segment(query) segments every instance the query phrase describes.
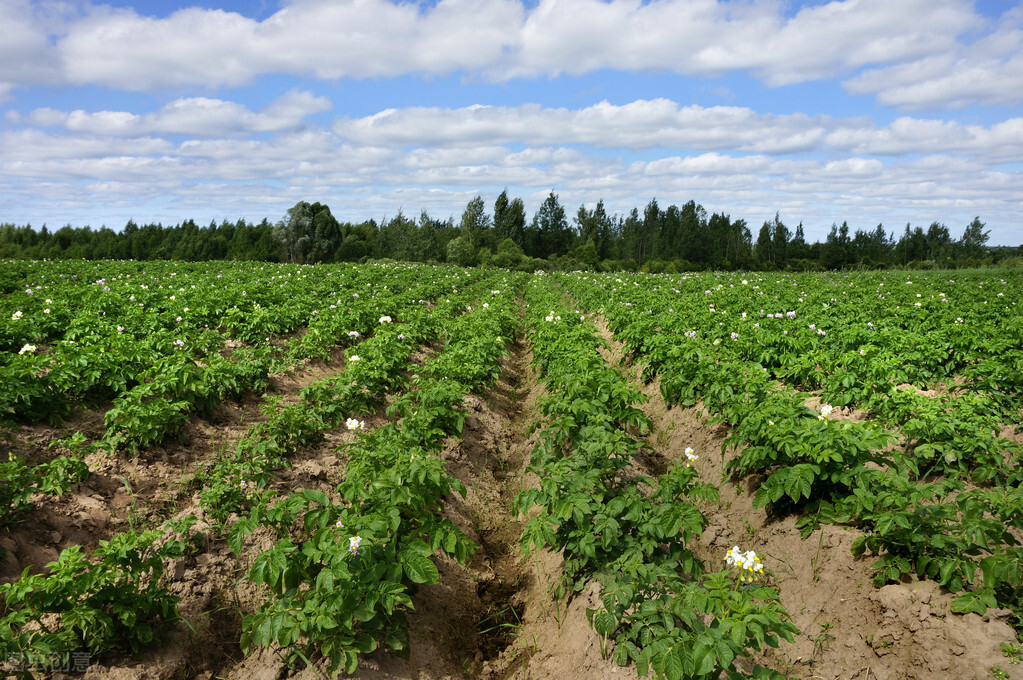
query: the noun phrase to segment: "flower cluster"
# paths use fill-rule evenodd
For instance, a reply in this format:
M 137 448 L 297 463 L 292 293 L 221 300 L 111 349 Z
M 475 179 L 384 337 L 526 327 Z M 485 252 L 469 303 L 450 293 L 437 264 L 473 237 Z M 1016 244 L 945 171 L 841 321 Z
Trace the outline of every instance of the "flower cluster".
M 23 315 L 23 313 L 20 309 L 12 314 L 11 319 L 13 321 L 17 321 L 21 319 Z
M 763 574 L 764 569 L 761 560 L 753 550 L 742 552 L 738 546 L 734 546 L 727 551 L 724 559 L 728 566 L 736 568 L 740 573 L 741 580 L 745 582 L 752 582 L 758 574 Z
M 31 344 L 25 344 L 18 353 L 21 355 L 28 353 L 32 353 L 36 351 L 36 346 Z
M 349 538 L 349 549 L 351 553 L 357 555 L 358 553 L 358 549 L 360 545 L 362 540 L 360 536 L 354 536 Z
M 392 319 L 390 316 L 386 315 L 385 316 L 381 316 L 379 319 L 379 323 L 383 324 L 384 323 L 392 323 Z
M 833 406 L 827 404 L 823 404 L 820 408 L 820 413 L 818 419 L 822 421 L 827 419 L 833 410 Z
M 347 418 L 346 421 L 346 426 L 348 430 L 352 431 L 365 429 L 365 421 L 360 421 L 354 418 Z
M 687 447 L 684 452 L 687 460 L 687 464 L 697 461 L 699 457 L 694 451 L 694 449 L 690 447 Z

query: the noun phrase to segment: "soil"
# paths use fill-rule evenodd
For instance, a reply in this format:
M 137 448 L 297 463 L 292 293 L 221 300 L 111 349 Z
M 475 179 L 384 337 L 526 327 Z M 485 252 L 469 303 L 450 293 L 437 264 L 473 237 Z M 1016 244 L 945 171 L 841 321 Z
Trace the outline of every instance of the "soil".
M 543 390 L 536 379 L 527 345 L 515 342 L 497 384 L 482 395 L 470 395 L 463 404 L 467 417 L 461 439 L 448 441 L 442 454 L 450 473 L 465 484 L 468 496 L 449 499 L 446 515 L 480 546 L 467 569 L 439 558 L 440 584 L 420 589 L 409 617 L 412 646 L 408 660 L 380 650 L 363 658 L 353 677 L 370 680 L 479 678 L 499 680 L 636 678 L 635 668 L 615 666 L 584 615 L 600 595 L 596 584 L 571 599 L 554 600 L 549 593 L 561 576 L 562 557 L 542 550 L 523 558 L 518 543 L 523 521 L 509 512 L 513 495 L 538 481 L 526 471 L 534 440 L 529 434 Z M 990 610 L 986 616 L 952 614 L 949 595 L 930 582 L 909 581 L 877 589 L 871 584 L 870 559 L 853 560 L 849 549 L 856 532 L 829 525 L 802 541 L 793 518 L 776 520 L 752 506 L 752 487 L 723 477 L 725 428 L 708 423 L 699 408 L 667 408 L 656 381 L 643 386 L 637 370 L 623 362 L 621 348 L 603 326 L 600 331 L 612 347 L 604 355 L 651 398 L 643 407 L 654 426 L 644 436 L 653 453 L 636 463 L 654 470 L 682 457 L 689 446 L 701 457 L 695 464 L 702 477 L 721 486 L 721 502 L 702 508 L 710 523 L 695 551 L 711 565 L 719 561 L 734 544 L 762 555 L 780 591 L 783 604 L 801 632 L 795 642 L 767 652 L 763 661 L 791 676 L 807 679 L 991 678 L 994 665 L 1023 680 L 1023 666 L 1011 665 L 1001 652 L 1000 643 L 1017 641 L 1006 610 Z M 264 418 L 256 397 L 224 404 L 208 417 L 191 420 L 181 441 L 155 447 L 133 457 L 89 456 L 90 478 L 58 499 L 40 497 L 25 521 L 0 534 L 8 560 L 0 565 L 0 580 L 14 581 L 24 568 L 41 569 L 64 548 L 78 544 L 91 548 L 118 530 L 196 513 L 206 549 L 168 566 L 167 575 L 188 625 L 177 626 L 167 643 L 137 658 L 114 656 L 92 660 L 85 674 L 54 677 L 127 680 L 166 678 L 261 680 L 326 677 L 321 667 L 289 669 L 277 655 L 265 651 L 243 656 L 238 644 L 242 614 L 258 606 L 260 593 L 240 579 L 246 564 L 271 542 L 268 536 L 255 535 L 247 552 L 239 561 L 206 522 L 199 505 L 196 469 L 232 448 L 251 424 Z M 334 449 L 358 435 L 339 430 L 321 444 L 299 451 L 292 468 L 281 472 L 274 487 L 281 492 L 302 488 L 329 490 L 338 483 L 345 461 Z M 25 426 L 0 450 L 39 463 L 61 453 L 48 444 L 78 429 L 95 438 L 102 433 L 102 408 L 76 412 L 62 427 Z M 341 370 L 341 355 L 274 378 L 274 391 L 289 403 L 305 385 Z M 365 419 L 367 428 L 382 426 L 387 420 L 384 407 Z

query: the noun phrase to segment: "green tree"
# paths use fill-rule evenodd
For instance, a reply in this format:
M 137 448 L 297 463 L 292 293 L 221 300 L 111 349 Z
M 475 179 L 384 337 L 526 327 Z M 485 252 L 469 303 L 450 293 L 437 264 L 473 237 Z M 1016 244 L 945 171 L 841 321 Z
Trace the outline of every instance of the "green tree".
M 561 205 L 557 196 L 552 190 L 534 215 L 532 226 L 538 240 L 537 248 L 538 256 L 546 258 L 567 254 L 572 244 L 572 233 L 568 226 L 565 210 Z
M 986 255 L 987 251 L 986 245 L 989 239 L 990 231 L 985 229 L 985 223 L 981 222 L 978 216 L 967 226 L 959 244 L 964 258 L 972 260 L 980 260 Z
M 755 255 L 757 262 L 760 267 L 773 267 L 775 262 L 774 251 L 774 245 L 773 226 L 770 222 L 765 221 L 760 229 L 755 248 Z
M 637 259 L 640 266 L 653 256 L 661 227 L 662 215 L 657 201 L 654 197 L 647 205 L 644 210 L 639 237 Z
M 780 268 L 784 267 L 788 258 L 788 250 L 791 234 L 790 230 L 786 226 L 780 219 L 780 214 L 776 212 L 773 223 L 772 228 L 773 245 L 772 250 L 775 264 Z
M 951 258 L 952 254 L 953 242 L 949 229 L 943 224 L 939 222 L 932 222 L 926 234 L 927 242 L 928 259 L 934 262 L 947 263 Z
M 809 256 L 809 246 L 805 239 L 804 227 L 801 221 L 797 226 L 792 239 L 789 243 L 789 256 L 793 259 L 807 259 Z
M 495 241 L 500 243 L 508 237 L 520 246 L 524 248 L 526 219 L 524 204 L 521 198 L 508 199 L 507 190 L 503 190 L 495 202 L 493 222 L 494 220 Z
M 853 261 L 869 266 L 875 267 L 885 265 L 890 258 L 891 242 L 881 223 L 872 231 L 856 230 L 851 247 Z
M 895 251 L 896 261 L 905 266 L 909 263 L 915 261 L 919 261 L 927 259 L 927 236 L 921 227 L 912 228 L 910 224 L 907 223 L 904 233 L 895 247 Z
M 286 218 L 276 225 L 273 235 L 281 245 L 283 258 L 288 262 L 296 262 L 300 263 L 333 261 L 342 241 L 340 225 L 330 212 L 329 207 L 318 203 L 310 204 L 302 200 L 287 211 Z
M 377 239 L 377 257 L 386 258 L 391 258 L 404 261 L 414 261 L 416 257 L 417 235 L 417 225 L 400 211 L 395 217 L 382 224 Z
M 412 261 L 425 262 L 432 260 L 439 261 L 444 259 L 441 255 L 442 251 L 438 240 L 439 229 L 446 225 L 431 218 L 425 209 L 422 209 L 420 215 L 413 239 L 413 251 L 411 257 Z
M 633 207 L 629 214 L 625 219 L 622 225 L 622 236 L 621 257 L 625 260 L 639 261 L 643 254 L 643 222 L 639 215 L 638 208 Z
M 573 252 L 574 258 L 580 262 L 585 264 L 592 268 L 596 268 L 600 260 L 599 252 L 594 240 L 591 236 L 585 243 L 576 247 Z
M 526 256 L 522 248 L 510 238 L 506 238 L 498 245 L 496 253 L 490 262 L 495 266 L 510 269 L 517 267 Z
M 847 221 L 840 226 L 833 224 L 821 252 L 821 265 L 827 269 L 839 269 L 852 262 L 851 253 L 851 242 Z
M 476 252 L 472 247 L 468 240 L 462 236 L 458 236 L 448 242 L 447 247 L 447 262 L 453 264 L 465 267 L 473 266 L 477 263 L 476 258 Z
M 488 242 L 492 225 L 490 216 L 486 214 L 486 208 L 483 198 L 478 195 L 470 200 L 463 212 L 460 224 L 461 237 L 467 241 L 475 250 L 482 246 L 491 246 Z

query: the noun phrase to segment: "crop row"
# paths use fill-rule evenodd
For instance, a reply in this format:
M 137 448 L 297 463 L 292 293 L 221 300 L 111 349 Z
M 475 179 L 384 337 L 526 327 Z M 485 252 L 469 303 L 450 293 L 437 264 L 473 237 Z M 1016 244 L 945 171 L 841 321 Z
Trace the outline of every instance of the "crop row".
M 446 474 L 436 454 L 443 436 L 460 432 L 462 415 L 457 409 L 467 389 L 481 389 L 496 377 L 506 341 L 516 334 L 512 305 L 515 281 L 493 275 L 441 300 L 431 309 L 421 305 L 403 309 L 404 318 L 378 317 L 376 330 L 349 352 L 344 373 L 305 388 L 300 401 L 283 407 L 276 399 L 267 399 L 268 420 L 252 426 L 231 455 L 214 462 L 200 475 L 202 511 L 230 534 L 229 544 L 241 555 L 244 536 L 255 530 L 272 531 L 279 537 L 276 546 L 255 558 L 247 578 L 268 588 L 272 596 L 244 622 L 243 645 L 284 647 L 294 659 L 305 658 L 315 649 L 334 667 L 354 668 L 358 653 L 371 650 L 380 639 L 395 651 L 407 650 L 408 635 L 403 616 L 415 584 L 436 582 L 437 571 L 428 556 L 439 548 L 463 564 L 472 555 L 473 545 L 440 514 L 444 497 L 463 488 Z M 118 534 L 87 556 L 78 546 L 64 550 L 46 575 L 25 572 L 20 580 L 2 587 L 8 612 L 0 622 L 0 641 L 11 656 L 25 660 L 60 657 L 84 648 L 95 655 L 117 647 L 138 652 L 177 620 L 176 599 L 161 578 L 167 561 L 189 553 L 200 536 L 190 532 L 194 516 L 151 529 Z M 349 429 L 362 429 L 355 416 L 367 413 L 408 384 L 409 356 L 417 346 L 447 336 L 438 356 L 421 368 L 412 393 L 394 398 L 389 413 L 402 421 L 368 434 L 349 450 L 345 479 L 331 496 L 308 489 L 277 499 L 269 482 L 297 449 L 318 441 L 347 415 Z M 462 313 L 477 298 L 483 301 L 471 315 Z M 236 523 L 233 512 L 248 510 Z
M 392 423 L 361 436 L 359 441 L 344 448 L 347 459 L 345 475 L 332 497 L 317 491 L 301 491 L 267 505 L 257 506 L 232 529 L 231 544 L 241 554 L 243 536 L 260 528 L 271 530 L 276 540 L 274 547 L 256 556 L 247 578 L 269 590 L 269 598 L 243 622 L 243 650 L 258 646 L 282 650 L 292 662 L 326 659 L 329 672 L 356 670 L 359 655 L 373 651 L 381 640 L 391 651 L 407 656 L 409 640 L 406 612 L 413 607 L 412 596 L 419 585 L 438 583 L 439 572 L 429 557 L 438 551 L 464 565 L 471 557 L 476 546 L 443 515 L 443 501 L 453 493 L 465 494 L 465 487 L 446 473 L 439 455 L 446 437 L 461 435 L 464 416 L 459 407 L 469 391 L 483 389 L 499 375 L 499 362 L 516 330 L 514 281 L 489 279 L 486 284 L 499 284 L 469 313 L 452 318 L 445 326 L 446 340 L 435 357 L 420 367 L 411 392 L 394 399 L 388 409 Z
M 812 394 L 797 391 L 779 381 L 777 373 L 732 345 L 732 333 L 698 325 L 699 317 L 674 308 L 680 300 L 670 282 L 659 290 L 634 284 L 607 301 L 597 281 L 565 278 L 565 285 L 589 307 L 598 305 L 612 329 L 649 378 L 659 376 L 665 401 L 690 406 L 701 404 L 711 416 L 732 426 L 726 445 L 737 452 L 726 465 L 737 476 L 762 475 L 754 502 L 777 513 L 798 512 L 804 537 L 824 522 L 852 525 L 864 532 L 853 544 L 853 554 L 875 553 L 875 583 L 879 586 L 910 574 L 933 579 L 957 596 L 955 610 L 982 612 L 995 604 L 1021 611 L 1023 588 L 1022 550 L 1012 532 L 1022 529 L 1019 446 L 996 436 L 1004 410 L 983 390 L 934 398 L 895 388 L 877 368 L 861 372 L 879 376 L 870 386 L 876 393 L 862 402 L 884 404 L 876 409 L 889 417 L 859 421 L 840 417 L 828 403 L 813 409 L 806 404 Z M 801 335 L 787 314 L 773 319 L 775 338 Z M 864 349 L 863 364 L 888 353 L 884 343 Z M 888 316 L 876 315 L 878 327 L 901 324 L 893 304 Z M 824 377 L 843 368 L 821 356 L 817 369 Z M 901 436 L 885 425 L 902 422 Z M 790 310 L 797 319 L 805 312 Z
M 146 447 L 177 431 L 192 412 L 206 413 L 224 399 L 252 390 L 259 394 L 267 388 L 267 373 L 276 373 L 309 358 L 326 357 L 326 348 L 343 344 L 369 330 L 377 317 L 430 301 L 479 277 L 477 273 L 451 269 L 442 276 L 425 277 L 409 268 L 370 267 L 361 270 L 339 267 L 324 272 L 298 267 L 274 273 L 239 269 L 230 284 L 215 270 L 112 275 L 87 284 L 53 264 L 48 279 L 41 273 L 38 280 L 58 283 L 27 283 L 25 289 L 0 300 L 0 307 L 13 310 L 0 328 L 0 346 L 7 345 L 11 351 L 0 353 L 0 377 L 7 388 L 0 397 L 0 418 L 9 422 L 60 421 L 75 405 L 94 406 L 111 399 L 115 402 L 107 418 L 107 447 Z M 292 333 L 301 328 L 305 331 L 283 341 L 276 338 L 282 333 Z M 261 321 L 264 317 L 276 320 L 273 326 Z
M 537 369 L 550 394 L 541 401 L 541 435 L 532 453 L 530 468 L 540 479 L 538 488 L 523 490 L 515 500 L 516 511 L 529 517 L 522 535 L 523 548 L 563 551 L 566 563 L 561 591 L 578 591 L 593 577 L 602 583 L 601 607 L 588 611 L 592 626 L 605 640 L 614 639 L 613 659 L 620 665 L 635 662 L 639 675 L 653 674 L 669 679 L 728 676 L 743 677 L 748 658 L 766 646 L 777 646 L 781 637 L 791 642 L 796 629 L 779 603 L 777 591 L 760 582 L 762 566 L 752 553 L 732 570 L 708 572 L 687 545 L 702 533 L 707 521 L 697 505 L 717 498 L 717 488 L 700 480 L 688 462 L 676 462 L 657 478 L 635 473 L 634 458 L 644 447 L 630 432 L 650 425 L 638 405 L 645 400 L 599 353 L 601 342 L 591 321 L 563 305 L 561 291 L 539 277 L 527 289 L 529 335 Z M 769 669 L 754 665 L 751 678 L 782 677 Z

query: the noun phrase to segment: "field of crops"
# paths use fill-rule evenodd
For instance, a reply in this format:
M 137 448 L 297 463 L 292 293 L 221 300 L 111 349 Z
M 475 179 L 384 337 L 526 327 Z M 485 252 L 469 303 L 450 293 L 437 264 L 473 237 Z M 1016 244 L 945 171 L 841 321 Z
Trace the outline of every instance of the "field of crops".
M 824 678 L 1023 677 L 1023 647 L 1017 637 L 1023 606 L 1023 504 L 1019 418 L 1023 401 L 1023 277 L 1006 271 L 820 274 L 533 274 L 401 264 L 299 266 L 241 263 L 3 262 L 0 270 L 0 527 L 1 663 L 8 674 L 105 678 L 421 678 Z

